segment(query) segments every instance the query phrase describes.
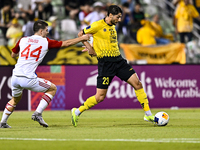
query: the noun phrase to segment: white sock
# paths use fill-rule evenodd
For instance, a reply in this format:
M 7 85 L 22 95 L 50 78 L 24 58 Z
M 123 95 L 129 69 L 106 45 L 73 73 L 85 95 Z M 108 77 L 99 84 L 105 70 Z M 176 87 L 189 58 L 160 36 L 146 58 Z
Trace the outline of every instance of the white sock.
M 2 116 L 1 123 L 7 123 L 7 121 L 9 117 L 12 113 L 13 112 L 15 107 L 16 107 L 16 105 L 12 105 L 8 103 L 7 104 L 5 108 Z M 10 111 L 11 108 L 12 111 Z M 14 107 L 14 108 L 13 109 L 13 107 Z
M 47 93 L 45 93 L 42 97 L 42 98 L 36 110 L 38 113 L 42 113 L 49 104 L 53 98 L 53 96 L 51 94 Z
M 152 114 L 150 110 L 149 111 L 145 111 L 145 115 L 147 116 L 151 116 Z
M 81 113 L 78 108 L 77 110 L 76 108 L 75 112 L 76 116 L 79 116 Z

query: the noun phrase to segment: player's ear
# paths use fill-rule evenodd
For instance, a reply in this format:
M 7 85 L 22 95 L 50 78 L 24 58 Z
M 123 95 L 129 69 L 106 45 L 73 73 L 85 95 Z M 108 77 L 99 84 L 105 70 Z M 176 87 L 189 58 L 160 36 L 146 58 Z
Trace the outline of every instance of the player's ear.
M 44 29 L 39 29 L 39 31 L 38 31 L 40 35 L 42 34 L 43 30 Z
M 110 13 L 108 17 L 112 18 L 113 16 L 114 15 Z

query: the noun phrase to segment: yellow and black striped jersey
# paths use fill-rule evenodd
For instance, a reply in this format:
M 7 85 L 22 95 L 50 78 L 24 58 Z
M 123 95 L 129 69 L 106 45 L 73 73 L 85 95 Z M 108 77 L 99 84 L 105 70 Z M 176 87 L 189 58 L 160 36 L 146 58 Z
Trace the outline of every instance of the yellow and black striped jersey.
M 116 57 L 120 55 L 119 46 L 118 48 L 117 34 L 115 29 L 115 25 L 108 25 L 105 21 L 104 19 L 97 21 L 93 23 L 89 26 L 84 29 L 83 32 L 86 34 L 93 34 L 93 47 L 97 55 L 97 58 L 110 57 Z

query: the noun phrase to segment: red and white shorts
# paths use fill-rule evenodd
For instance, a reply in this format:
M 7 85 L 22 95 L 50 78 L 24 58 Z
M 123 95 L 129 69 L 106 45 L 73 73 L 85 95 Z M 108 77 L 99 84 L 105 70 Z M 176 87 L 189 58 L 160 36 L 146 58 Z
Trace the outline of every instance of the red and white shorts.
M 24 88 L 25 89 L 30 90 L 36 92 L 46 92 L 50 87 L 51 86 L 51 82 L 42 78 L 28 78 L 20 76 L 15 76 L 13 75 L 11 79 L 11 83 L 12 95 L 14 97 L 19 97 L 22 93 Z

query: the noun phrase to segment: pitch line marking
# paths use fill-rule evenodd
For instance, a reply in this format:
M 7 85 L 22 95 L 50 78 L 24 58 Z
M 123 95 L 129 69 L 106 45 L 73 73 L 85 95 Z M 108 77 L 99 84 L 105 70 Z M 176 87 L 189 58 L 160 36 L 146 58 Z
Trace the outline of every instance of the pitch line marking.
M 0 137 L 0 140 L 14 140 L 31 141 L 91 141 L 108 142 L 153 142 L 170 143 L 200 143 L 200 138 L 165 138 L 157 139 L 153 138 L 143 139 L 54 139 L 38 138 L 12 138 Z

